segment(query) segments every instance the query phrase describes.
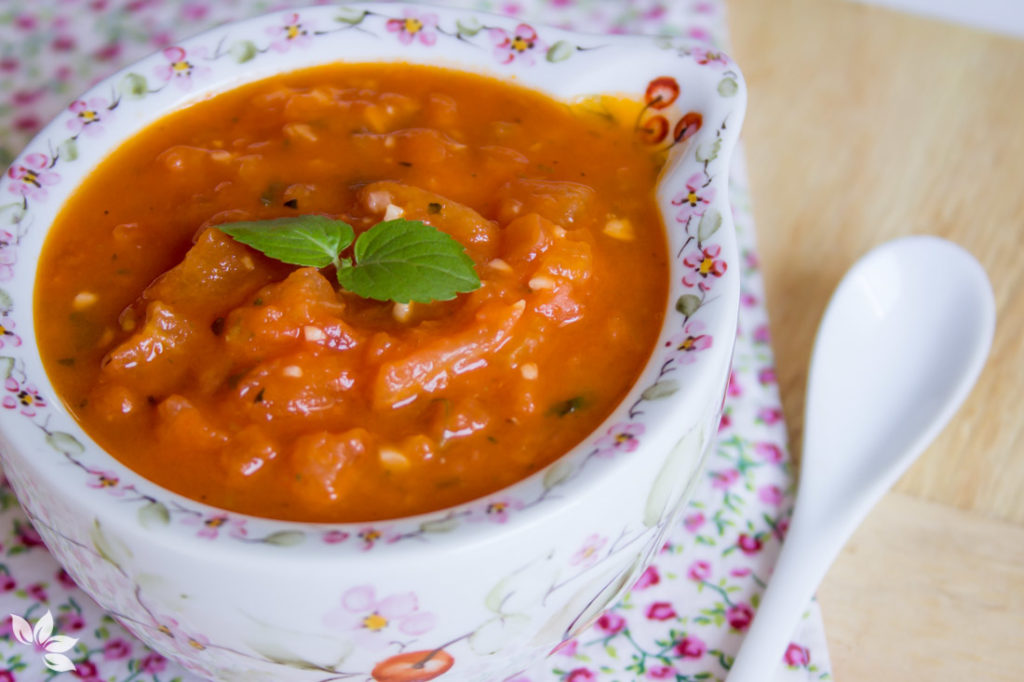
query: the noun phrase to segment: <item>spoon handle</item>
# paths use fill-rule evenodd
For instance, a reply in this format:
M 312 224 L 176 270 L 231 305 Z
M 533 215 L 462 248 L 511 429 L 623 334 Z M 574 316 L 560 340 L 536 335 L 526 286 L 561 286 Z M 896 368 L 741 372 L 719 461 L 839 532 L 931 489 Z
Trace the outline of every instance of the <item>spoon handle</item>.
M 946 423 L 969 392 L 982 367 L 991 344 L 995 319 L 995 306 L 990 285 L 981 266 L 963 249 L 937 238 L 916 236 L 900 239 L 876 249 L 853 266 L 834 292 L 817 333 L 808 382 L 800 489 L 788 535 L 757 613 L 728 675 L 728 682 L 764 682 L 772 678 L 803 611 L 833 560 L 861 520 Z
M 856 528 L 859 518 L 833 518 L 828 521 L 829 528 L 820 527 L 821 518 L 803 518 L 797 505 L 774 570 L 750 628 L 727 677 L 728 682 L 770 682 L 793 636 L 794 632 L 816 589 L 850 534 Z

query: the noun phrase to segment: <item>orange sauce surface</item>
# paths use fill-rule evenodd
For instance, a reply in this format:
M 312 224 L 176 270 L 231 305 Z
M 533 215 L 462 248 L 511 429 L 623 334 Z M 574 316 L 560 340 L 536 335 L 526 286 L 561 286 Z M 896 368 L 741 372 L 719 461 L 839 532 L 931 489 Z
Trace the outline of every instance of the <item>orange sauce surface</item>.
M 667 246 L 653 194 L 660 162 L 620 123 L 492 79 L 409 65 L 330 65 L 279 76 L 202 101 L 162 119 L 118 149 L 98 167 L 64 207 L 44 246 L 36 284 L 36 334 L 50 379 L 83 428 L 102 446 L 141 475 L 191 498 L 239 512 L 289 520 L 350 521 L 385 519 L 442 508 L 500 489 L 547 465 L 593 430 L 620 401 L 649 356 L 663 317 L 667 293 Z M 316 213 L 343 219 L 362 232 L 391 211 L 429 223 L 463 243 L 483 286 L 451 301 L 405 306 L 359 298 L 338 288 L 333 271 L 283 265 L 215 230 L 219 223 Z

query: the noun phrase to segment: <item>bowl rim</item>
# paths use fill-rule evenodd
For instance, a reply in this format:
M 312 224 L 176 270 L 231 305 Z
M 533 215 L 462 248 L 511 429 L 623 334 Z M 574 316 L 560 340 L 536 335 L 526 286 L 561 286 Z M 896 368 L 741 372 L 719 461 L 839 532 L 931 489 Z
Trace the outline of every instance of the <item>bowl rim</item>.
M 424 44 L 387 41 L 391 61 L 426 63 L 513 79 L 517 84 L 552 93 L 539 79 L 566 81 L 564 65 L 582 62 L 595 55 L 636 60 L 658 55 L 678 61 L 681 71 L 699 74 L 707 83 L 703 124 L 679 140 L 656 185 L 669 243 L 670 294 L 659 340 L 639 377 L 613 412 L 582 442 L 534 474 L 507 487 L 456 506 L 407 517 L 366 522 L 320 523 L 270 519 L 222 509 L 187 498 L 139 475 L 94 443 L 60 402 L 44 371 L 17 382 L 22 391 L 32 385 L 51 402 L 42 424 L 14 408 L 0 411 L 5 461 L 8 447 L 23 452 L 43 449 L 57 462 L 24 461 L 63 492 L 80 491 L 79 499 L 92 513 L 117 527 L 145 531 L 152 541 L 209 551 L 275 553 L 283 546 L 306 557 L 336 557 L 341 551 L 361 557 L 369 549 L 392 552 L 464 544 L 531 527 L 567 508 L 583 489 L 630 466 L 621 447 L 600 452 L 600 439 L 624 437 L 632 449 L 670 448 L 683 433 L 672 432 L 672 411 L 699 415 L 698 398 L 723 394 L 719 376 L 727 373 L 738 316 L 740 262 L 728 196 L 730 162 L 744 114 L 746 93 L 742 75 L 727 56 L 697 43 L 644 37 L 584 34 L 483 12 L 415 4 L 368 3 L 282 10 L 218 26 L 137 61 L 95 84 L 73 101 L 86 102 L 115 94 L 120 107 L 135 108 L 135 119 L 94 150 L 80 140 L 81 151 L 62 147 L 73 112 L 63 110 L 17 155 L 0 184 L 16 194 L 25 187 L 20 172 L 33 169 L 42 155 L 56 168 L 79 152 L 91 168 L 138 130 L 173 111 L 162 106 L 165 99 L 179 107 L 243 83 L 322 63 L 324 59 L 291 58 L 242 73 L 242 64 L 253 64 L 274 48 L 262 46 L 271 29 L 287 22 L 329 22 L 333 31 L 368 31 L 411 14 L 434 16 L 459 37 L 436 55 Z M 697 175 L 687 175 L 693 168 L 707 176 L 703 213 L 690 212 L 685 225 L 686 241 L 723 264 L 709 301 L 708 290 L 694 284 L 678 296 L 686 245 L 674 252 L 672 230 L 679 227 L 663 207 Z M 10 306 L 0 298 L 0 313 L 19 322 L 17 328 L 30 338 L 12 356 L 0 349 L 0 371 L 6 369 L 8 391 L 19 359 L 42 369 L 34 338 L 34 287 L 38 249 L 33 249 L 33 259 L 13 264 L 33 285 L 10 295 Z M 223 68 L 218 77 L 189 91 L 172 92 L 173 76 L 152 92 L 144 75 L 161 71 L 174 59 L 195 59 L 190 76 L 202 67 Z M 545 53 L 533 65 L 515 55 L 503 64 L 497 38 L 525 28 L 533 31 Z M 121 488 L 139 495 L 134 513 L 125 513 L 125 501 L 96 486 L 83 486 L 82 474 L 95 477 L 100 469 L 114 473 Z M 660 348 L 682 334 L 709 339 L 694 363 L 683 362 L 686 355 L 659 356 Z M 529 492 L 530 501 L 497 523 L 473 523 L 481 509 Z M 22 209 L 13 211 L 19 242 L 33 227 L 36 199 L 22 193 Z M 56 214 L 79 181 L 49 188 L 58 200 L 40 201 L 39 215 Z M 490 66 L 469 61 L 463 48 L 469 37 L 495 50 Z M 196 523 L 222 517 L 225 525 L 240 521 L 239 531 L 200 537 Z M 354 61 L 383 61 L 351 57 L 350 41 L 323 41 L 319 52 Z M 647 115 L 667 119 L 671 102 L 652 100 L 653 79 L 645 91 Z M 571 480 L 573 495 L 548 494 Z M 49 223 L 34 226 L 40 248 Z M 688 379 L 681 389 L 677 378 L 664 378 L 673 371 Z M 216 57 L 208 63 L 199 62 L 212 46 Z M 617 89 L 592 94 L 621 94 Z M 75 459 L 87 455 L 90 465 Z M 404 542 L 412 537 L 430 542 Z M 321 541 L 306 541 L 316 533 Z

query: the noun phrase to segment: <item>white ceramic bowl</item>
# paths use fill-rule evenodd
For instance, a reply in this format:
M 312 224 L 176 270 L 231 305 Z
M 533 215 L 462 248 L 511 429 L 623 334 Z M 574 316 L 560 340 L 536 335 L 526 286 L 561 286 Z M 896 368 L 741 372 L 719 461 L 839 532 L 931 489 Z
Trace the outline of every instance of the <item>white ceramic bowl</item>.
M 13 279 L 0 288 L 0 310 L 8 341 L 0 350 L 0 379 L 5 380 L 0 418 L 4 470 L 43 541 L 81 586 L 142 640 L 201 675 L 222 680 L 429 680 L 496 680 L 521 670 L 591 622 L 623 593 L 651 558 L 694 484 L 719 416 L 737 321 L 740 266 L 727 197 L 729 162 L 743 116 L 746 95 L 740 74 L 725 55 L 644 38 L 580 35 L 473 12 L 382 4 L 315 8 L 277 13 L 215 29 L 136 63 L 79 97 L 103 118 L 116 102 L 117 122 L 96 135 L 82 135 L 67 124 L 79 114 L 73 105 L 41 132 L 9 169 L 0 187 L 7 204 L 0 213 Z M 669 306 L 657 347 L 639 380 L 613 414 L 579 446 L 534 476 L 484 499 L 421 516 L 378 523 L 322 525 L 272 521 L 219 510 L 169 492 L 132 472 L 94 444 L 56 399 L 32 339 L 35 265 L 50 224 L 68 196 L 108 152 L 155 120 L 196 99 L 281 72 L 338 60 L 430 63 L 507 78 L 568 101 L 600 93 L 627 95 L 648 103 L 638 124 L 656 145 L 672 148 L 657 191 L 672 256 Z M 411 16 L 423 21 L 419 35 L 404 35 L 394 22 Z

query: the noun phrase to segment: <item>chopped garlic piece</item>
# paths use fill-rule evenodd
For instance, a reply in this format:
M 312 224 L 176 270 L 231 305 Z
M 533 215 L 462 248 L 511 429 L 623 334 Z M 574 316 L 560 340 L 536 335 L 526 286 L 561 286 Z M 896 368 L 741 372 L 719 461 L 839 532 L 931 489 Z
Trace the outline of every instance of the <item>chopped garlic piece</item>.
M 521 299 L 512 305 L 512 309 L 518 311 L 522 311 L 526 308 L 526 303 L 525 299 Z
M 311 342 L 318 342 L 323 340 L 327 337 L 323 330 L 318 327 L 312 325 L 308 325 L 303 327 L 304 339 Z
M 531 362 L 523 364 L 520 369 L 523 378 L 529 380 L 535 380 L 538 376 L 538 368 L 536 364 Z
M 552 278 L 541 275 L 531 277 L 528 284 L 530 289 L 534 291 L 555 289 L 556 283 Z
M 119 317 L 119 323 L 122 330 L 126 332 L 134 331 L 137 325 L 136 313 L 130 308 L 126 308 Z
M 631 222 L 627 219 L 615 218 L 608 220 L 603 230 L 604 233 L 613 238 L 625 241 L 631 241 L 635 239 L 635 232 Z
M 252 258 L 247 254 L 240 259 L 241 264 L 245 270 L 250 271 L 255 270 L 255 264 Z
M 397 472 L 404 472 L 410 468 L 410 463 L 407 457 L 395 448 L 384 446 L 379 449 L 378 455 L 382 466 L 390 471 Z
M 108 345 L 113 341 L 114 337 L 114 330 L 109 327 L 105 327 L 104 331 L 99 340 L 97 344 L 100 348 Z
M 386 132 L 391 125 L 392 119 L 384 108 L 379 106 L 370 106 L 365 109 L 363 113 L 365 120 L 369 127 L 373 132 L 378 134 Z
M 97 302 L 98 296 L 94 292 L 82 291 L 75 296 L 73 300 L 73 308 L 78 311 L 80 311 L 93 305 Z
M 294 122 L 284 125 L 284 131 L 287 136 L 292 139 L 301 138 L 315 143 L 319 139 L 317 135 L 309 124 Z
M 391 204 L 391 194 L 386 191 L 376 191 L 368 194 L 366 201 L 368 209 L 374 212 L 379 212 L 385 209 L 385 207 Z
M 557 226 L 553 229 L 553 233 L 556 238 L 563 238 L 567 235 L 567 231 L 563 228 L 559 226 Z
M 283 368 L 282 373 L 285 376 L 295 378 L 299 378 L 303 376 L 303 372 L 300 366 L 294 365 L 290 365 Z
M 412 313 L 413 303 L 399 303 L 397 302 L 393 304 L 392 313 L 395 320 L 402 323 L 406 323 L 410 321 L 412 317 Z
M 489 267 L 495 270 L 505 273 L 510 273 L 513 271 L 511 266 L 505 261 L 499 258 L 495 258 L 488 263 Z
M 400 207 L 394 204 L 389 203 L 386 208 L 384 215 L 384 220 L 387 221 L 394 220 L 403 216 L 405 211 Z

